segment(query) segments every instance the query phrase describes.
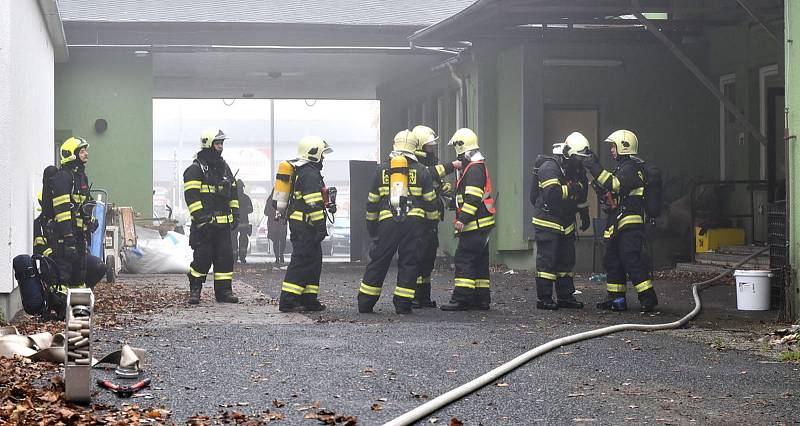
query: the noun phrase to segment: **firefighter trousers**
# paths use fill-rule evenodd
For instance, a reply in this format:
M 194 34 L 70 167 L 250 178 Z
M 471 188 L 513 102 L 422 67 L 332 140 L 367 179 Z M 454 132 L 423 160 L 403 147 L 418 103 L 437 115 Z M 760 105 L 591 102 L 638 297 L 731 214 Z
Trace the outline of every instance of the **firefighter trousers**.
M 78 240 L 75 245 L 75 254 L 71 256 L 67 256 L 64 242 L 57 244 L 53 254 L 53 258 L 57 266 L 59 276 L 58 285 L 76 288 L 84 287 L 86 283 L 87 253 L 86 242 L 82 240 Z
M 281 289 L 281 304 L 288 308 L 301 303 L 300 300 L 308 298 L 317 299 L 319 291 L 319 283 L 322 267 L 322 257 L 321 242 L 324 237 L 317 229 L 305 223 L 290 219 L 290 240 L 292 244 L 292 251 L 290 260 Z
M 461 233 L 454 258 L 455 270 L 455 281 L 452 302 L 462 304 L 468 304 L 483 309 L 488 309 L 491 301 L 490 292 L 489 247 L 488 248 L 490 230 L 485 228 Z
M 536 279 L 537 299 L 542 300 L 552 300 L 554 283 L 556 295 L 559 300 L 574 300 L 573 294 L 575 290 L 572 270 L 575 264 L 575 232 L 565 233 L 536 228 L 535 232 L 536 252 Z
M 369 255 L 370 259 L 359 288 L 358 297 L 359 310 L 363 312 L 370 311 L 377 302 L 380 296 L 382 287 L 395 252 L 398 256 L 397 265 L 397 279 L 393 299 L 394 307 L 405 308 L 410 308 L 415 293 L 416 281 L 418 274 L 418 252 L 423 234 L 426 229 L 424 219 L 416 217 L 407 217 L 402 222 L 389 219 L 381 221 L 378 227 L 378 238 L 372 244 Z
M 208 272 L 213 263 L 214 271 L 214 290 L 217 298 L 232 292 L 233 264 L 233 253 L 231 244 L 230 227 L 225 224 L 208 224 L 199 229 L 193 226 L 190 235 L 190 245 L 193 250 L 193 260 L 190 265 L 189 278 L 202 285 L 206 280 Z
M 647 260 L 644 254 L 644 230 L 638 227 L 619 230 L 607 243 L 604 259 L 604 263 L 607 273 L 607 289 L 609 298 L 625 297 L 627 280 L 630 280 L 636 290 L 640 301 L 649 304 L 657 298 L 653 287 Z
M 418 251 L 418 266 L 419 270 L 416 282 L 417 286 L 416 293 L 416 299 L 426 301 L 430 300 L 431 277 L 435 262 L 439 245 L 438 234 L 438 222 L 436 222 L 420 237 L 420 245 Z

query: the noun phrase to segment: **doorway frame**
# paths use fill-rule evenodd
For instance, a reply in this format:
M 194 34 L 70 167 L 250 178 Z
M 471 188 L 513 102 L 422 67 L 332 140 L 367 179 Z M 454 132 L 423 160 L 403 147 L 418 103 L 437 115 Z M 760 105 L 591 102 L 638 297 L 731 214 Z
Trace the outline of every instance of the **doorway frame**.
M 762 135 L 767 137 L 767 104 L 768 100 L 766 84 L 766 80 L 768 77 L 778 75 L 779 71 L 779 64 L 772 64 L 770 65 L 759 67 L 759 107 L 760 125 L 759 129 Z M 767 147 L 762 144 L 760 147 L 760 168 L 759 175 L 761 180 L 766 180 L 767 176 Z
M 721 102 L 719 102 L 719 143 L 720 165 L 720 180 L 724 181 L 727 177 L 726 162 L 726 112 L 725 105 Z M 724 74 L 719 77 L 719 89 L 724 97 L 725 92 L 724 88 L 726 84 L 736 83 L 736 73 L 730 73 L 728 74 Z

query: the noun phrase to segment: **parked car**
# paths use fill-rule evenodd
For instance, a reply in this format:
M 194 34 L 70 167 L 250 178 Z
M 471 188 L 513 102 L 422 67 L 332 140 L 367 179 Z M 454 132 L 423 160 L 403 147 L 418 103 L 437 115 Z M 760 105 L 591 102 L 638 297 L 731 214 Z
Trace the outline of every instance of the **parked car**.
M 329 230 L 331 243 L 331 256 L 338 252 L 349 253 L 350 249 L 350 218 L 347 216 L 341 216 L 335 218 L 332 228 Z

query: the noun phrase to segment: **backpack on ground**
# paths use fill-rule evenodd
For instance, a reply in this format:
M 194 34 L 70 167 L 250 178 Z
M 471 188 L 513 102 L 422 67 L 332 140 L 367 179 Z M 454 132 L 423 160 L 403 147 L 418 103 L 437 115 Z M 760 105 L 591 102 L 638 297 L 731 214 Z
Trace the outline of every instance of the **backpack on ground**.
M 30 315 L 39 315 L 45 320 L 56 319 L 63 320 L 65 316 L 66 301 L 56 290 L 58 278 L 58 270 L 56 264 L 51 258 L 41 255 L 35 255 L 31 256 L 24 254 L 15 257 L 12 262 L 15 276 L 20 288 L 23 310 Z

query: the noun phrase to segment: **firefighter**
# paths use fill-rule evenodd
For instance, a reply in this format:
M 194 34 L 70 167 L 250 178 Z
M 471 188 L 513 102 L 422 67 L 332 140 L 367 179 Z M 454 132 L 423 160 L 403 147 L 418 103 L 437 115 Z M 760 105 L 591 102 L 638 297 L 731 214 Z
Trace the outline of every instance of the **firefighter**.
M 329 191 L 324 182 L 321 173 L 325 156 L 333 151 L 326 141 L 319 137 L 307 136 L 299 141 L 297 152 L 298 158 L 290 162 L 294 169 L 291 197 L 287 212 L 292 248 L 291 258 L 282 284 L 279 302 L 279 310 L 283 312 L 314 311 L 322 311 L 327 307 L 318 300 L 320 278 L 322 267 L 322 256 L 321 243 L 327 235 L 326 220 L 326 209 L 331 213 L 336 213 L 336 206 L 327 199 Z
M 468 310 L 472 309 L 485 310 L 490 309 L 489 233 L 495 222 L 495 212 L 491 181 L 484 157 L 479 150 L 477 135 L 471 129 L 463 128 L 456 131 L 448 144 L 454 147 L 457 157 L 464 165 L 456 184 L 456 216 L 454 224 L 455 232 L 459 239 L 458 246 L 454 257 L 455 269 L 455 286 L 451 301 L 447 304 L 443 304 L 440 308 L 445 311 Z
M 604 260 L 607 276 L 607 299 L 597 304 L 597 308 L 618 311 L 628 310 L 625 296 L 627 279 L 632 282 L 637 292 L 641 312 L 651 312 L 658 303 L 646 260 L 643 256 L 644 228 L 644 173 L 641 165 L 642 161 L 635 156 L 638 152 L 638 140 L 635 134 L 628 130 L 616 130 L 604 140 L 609 143 L 612 157 L 618 162 L 613 173 L 603 169 L 596 155 L 590 152 L 584 161 L 584 165 L 610 200 L 607 204 L 608 223 L 603 237 L 607 244 Z
M 426 167 L 419 163 L 415 154 L 418 144 L 414 133 L 404 129 L 395 136 L 392 151 L 389 155 L 389 160 L 377 166 L 366 206 L 367 230 L 373 241 L 369 255 L 370 260 L 360 285 L 357 297 L 359 313 L 371 313 L 380 296 L 384 281 L 394 254 L 398 255 L 397 265 L 398 269 L 395 290 L 393 294 L 393 302 L 396 314 L 411 314 L 418 273 L 418 252 L 423 235 L 431 229 L 427 219 L 434 211 L 433 202 L 437 196 Z
M 80 288 L 86 286 L 86 278 L 88 235 L 93 229 L 93 221 L 91 213 L 92 199 L 89 189 L 88 177 L 85 172 L 85 167 L 89 157 L 88 150 L 89 145 L 83 138 L 71 137 L 60 146 L 60 169 L 51 177 L 54 232 L 53 257 L 58 267 L 59 275 L 59 291 L 66 293 L 67 288 Z
M 200 138 L 201 149 L 193 162 L 184 172 L 184 197 L 192 218 L 190 230 L 190 245 L 193 250 L 193 260 L 188 274 L 190 291 L 188 304 L 199 304 L 202 287 L 210 267 L 214 265 L 214 287 L 215 299 L 221 303 L 238 303 L 238 299 L 232 291 L 233 265 L 234 261 L 231 240 L 231 230 L 238 228 L 239 218 L 239 207 L 237 183 L 229 167 L 222 156 L 226 135 L 221 129 L 211 128 L 203 131 Z
M 443 179 L 461 166 L 460 160 L 449 163 L 440 164 L 437 157 L 438 145 L 438 137 L 432 128 L 422 125 L 417 125 L 412 131 L 418 142 L 418 146 L 415 155 L 420 163 L 427 167 L 428 171 L 432 178 L 433 186 L 437 196 L 434 202 L 434 211 L 427 214 L 428 231 L 423 234 L 418 252 L 419 257 L 418 261 L 419 273 L 416 282 L 417 286 L 412 304 L 412 308 L 419 308 L 436 307 L 436 302 L 431 299 L 431 274 L 434 267 L 439 244 L 438 233 L 439 222 L 444 219 L 444 210 L 445 204 L 441 198 L 452 192 L 452 186 Z
M 239 212 L 240 222 L 238 228 L 233 229 L 231 235 L 231 239 L 234 257 L 238 257 L 239 262 L 246 264 L 246 258 L 249 246 L 249 237 L 252 233 L 252 226 L 249 222 L 249 214 L 253 212 L 253 207 L 251 198 L 244 192 L 245 185 L 242 179 L 237 179 L 237 185 L 239 206 Z
M 581 160 L 586 157 L 589 146 L 588 140 L 579 132 L 572 132 L 563 143 L 555 144 L 553 148 L 553 156 L 539 156 L 535 162 L 534 177 L 529 200 L 534 206 L 533 222 L 535 231 L 536 251 L 536 270 L 537 308 L 548 310 L 563 308 L 581 309 L 585 305 L 575 299 L 573 294 L 575 290 L 572 270 L 575 263 L 575 214 L 579 213 L 581 221 L 580 230 L 586 230 L 591 226 L 587 202 L 588 182 Z M 553 288 L 555 284 L 557 301 L 553 300 Z

